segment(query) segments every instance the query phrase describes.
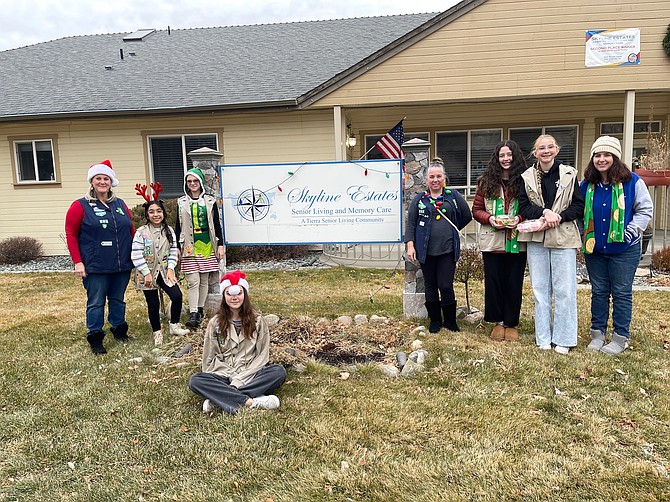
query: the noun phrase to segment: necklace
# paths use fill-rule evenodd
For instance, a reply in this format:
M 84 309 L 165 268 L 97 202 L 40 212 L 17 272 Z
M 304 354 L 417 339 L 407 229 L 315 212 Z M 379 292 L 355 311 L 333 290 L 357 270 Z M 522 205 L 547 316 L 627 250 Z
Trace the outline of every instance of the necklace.
M 436 210 L 437 214 L 435 219 L 437 220 L 441 219 L 441 213 L 446 216 L 446 210 L 443 206 L 444 199 L 443 194 L 441 194 L 435 198 L 427 191 L 425 195 L 428 199 L 430 203 Z

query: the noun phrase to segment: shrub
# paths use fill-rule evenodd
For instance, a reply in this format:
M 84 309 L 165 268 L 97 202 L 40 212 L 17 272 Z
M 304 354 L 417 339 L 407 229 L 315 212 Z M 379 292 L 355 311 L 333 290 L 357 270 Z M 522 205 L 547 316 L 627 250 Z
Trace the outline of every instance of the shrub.
M 484 268 L 482 254 L 476 247 L 468 246 L 461 249 L 461 255 L 456 267 L 455 274 L 455 280 L 464 283 L 466 295 L 466 304 L 468 312 L 472 312 L 470 305 L 469 292 L 469 280 L 482 281 L 484 278 Z
M 652 267 L 657 270 L 670 273 L 670 247 L 666 247 L 656 252 L 651 256 Z
M 8 238 L 0 242 L 0 264 L 21 264 L 43 257 L 43 246 L 40 240 L 31 237 L 21 236 L 17 236 Z

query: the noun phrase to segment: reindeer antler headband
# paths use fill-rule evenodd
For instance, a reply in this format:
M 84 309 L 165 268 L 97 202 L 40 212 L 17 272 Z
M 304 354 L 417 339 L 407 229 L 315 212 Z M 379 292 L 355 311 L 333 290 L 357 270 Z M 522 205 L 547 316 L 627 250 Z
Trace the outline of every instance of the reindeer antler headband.
M 150 202 L 152 200 L 147 191 L 148 187 L 145 185 L 138 183 L 135 184 L 136 194 L 144 198 L 146 202 Z M 153 200 L 159 200 L 159 195 L 163 190 L 162 185 L 158 182 L 153 182 L 149 186 L 153 192 Z

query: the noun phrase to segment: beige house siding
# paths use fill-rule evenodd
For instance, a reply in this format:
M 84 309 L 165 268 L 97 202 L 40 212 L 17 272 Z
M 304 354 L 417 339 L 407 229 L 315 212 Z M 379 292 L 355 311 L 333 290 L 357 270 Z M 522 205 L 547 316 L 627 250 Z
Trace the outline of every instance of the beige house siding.
M 66 254 L 66 248 L 60 236 L 64 233 L 64 216 L 72 201 L 82 196 L 88 188 L 86 177 L 89 165 L 109 158 L 120 181 L 116 192 L 131 207 L 141 202 L 134 190 L 135 183 L 149 181 L 150 164 L 146 137 L 150 134 L 218 133 L 220 150 L 226 163 L 300 162 L 332 160 L 334 151 L 332 111 L 322 111 L 226 115 L 221 114 L 123 119 L 48 121 L 0 124 L 0 190 L 4 194 L 0 203 L 0 239 L 22 235 L 35 236 L 41 240 L 46 254 Z M 33 138 L 56 137 L 61 179 L 52 184 L 15 184 L 13 174 L 12 145 L 7 138 Z
M 400 119 L 405 117 L 404 126 L 407 133 L 417 132 L 430 133 L 431 153 L 435 153 L 435 132 L 502 128 L 502 139 L 508 139 L 509 128 L 567 125 L 577 125 L 579 129 L 579 139 L 577 147 L 578 167 L 582 171 L 590 159 L 590 146 L 599 133 L 600 122 L 623 122 L 624 93 L 609 95 L 561 98 L 527 99 L 512 101 L 476 103 L 450 103 L 419 106 L 403 106 L 395 108 L 346 108 L 346 114 L 358 139 L 357 145 L 351 154 L 352 159 L 364 155 L 364 135 L 382 134 L 386 131 L 378 129 L 380 124 L 388 124 L 389 129 Z M 636 120 L 647 121 L 653 106 L 654 120 L 661 120 L 666 128 L 670 117 L 670 93 L 648 93 L 637 95 Z
M 416 103 L 477 100 L 502 100 L 542 96 L 620 92 L 630 89 L 643 90 L 668 90 L 670 86 L 670 61 L 660 46 L 670 18 L 670 3 L 666 0 L 595 0 L 587 2 L 576 0 L 557 2 L 550 0 L 488 0 L 470 12 L 446 25 L 402 52 L 316 102 L 315 107 L 346 106 L 374 106 L 402 102 Z M 585 68 L 585 31 L 591 29 L 618 29 L 641 28 L 641 64 L 636 66 Z

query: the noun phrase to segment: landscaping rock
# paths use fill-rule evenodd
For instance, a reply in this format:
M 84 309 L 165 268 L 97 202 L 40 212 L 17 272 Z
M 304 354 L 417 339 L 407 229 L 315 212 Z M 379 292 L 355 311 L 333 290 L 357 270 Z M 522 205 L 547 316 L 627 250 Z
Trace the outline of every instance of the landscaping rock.
M 382 373 L 386 376 L 390 378 L 396 378 L 400 375 L 400 371 L 395 365 L 389 364 L 380 364 L 379 367 Z
M 273 314 L 269 314 L 264 316 L 264 318 L 268 326 L 268 328 L 272 328 L 278 325 L 280 319 L 277 315 Z
M 421 325 L 416 327 L 410 332 L 411 335 L 424 334 L 425 334 L 426 328 L 425 326 Z
M 415 351 L 422 348 L 423 346 L 423 341 L 419 340 L 420 339 L 416 339 L 412 342 L 411 347 L 413 351 Z
M 344 326 L 349 326 L 352 324 L 353 320 L 350 316 L 343 315 L 343 316 L 338 317 L 335 321 L 337 325 Z
M 408 358 L 406 353 L 402 351 L 401 351 L 396 354 L 396 360 L 400 369 L 402 369 L 406 363 Z
M 423 364 L 428 354 L 428 351 L 424 349 L 419 349 L 419 350 L 412 352 L 409 356 L 409 360 L 420 364 Z
M 424 366 L 410 359 L 404 366 L 400 375 L 404 377 L 410 377 L 424 369 Z
M 370 318 L 370 324 L 383 324 L 387 322 L 389 318 L 382 316 L 372 315 Z
M 354 316 L 353 320 L 355 325 L 364 325 L 368 324 L 368 319 L 367 315 L 361 314 L 359 314 Z
M 464 320 L 469 323 L 475 325 L 473 324 L 478 324 L 483 320 L 484 316 L 482 312 L 475 309 L 472 310 L 477 310 L 465 316 Z

